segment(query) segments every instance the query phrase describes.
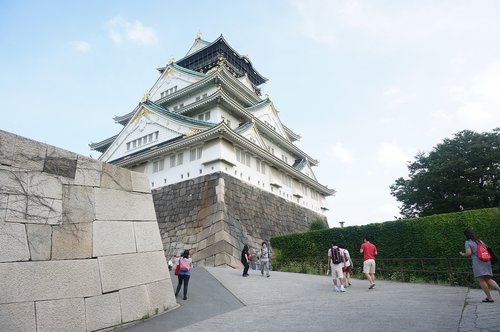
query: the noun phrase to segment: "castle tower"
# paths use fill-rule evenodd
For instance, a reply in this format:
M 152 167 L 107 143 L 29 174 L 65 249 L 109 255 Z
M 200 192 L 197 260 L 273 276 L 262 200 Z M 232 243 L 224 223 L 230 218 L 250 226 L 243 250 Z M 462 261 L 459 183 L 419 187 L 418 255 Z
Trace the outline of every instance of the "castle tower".
M 178 255 L 182 249 L 191 249 L 194 261 L 205 265 L 218 266 L 222 265 L 239 266 L 239 255 L 244 243 L 256 247 L 273 235 L 306 230 L 313 219 L 325 219 L 326 197 L 336 193 L 318 182 L 312 169 L 319 162 L 293 144 L 301 137 L 280 121 L 279 114 L 269 96 L 262 97 L 259 86 L 268 81 L 253 66 L 250 60 L 233 49 L 222 36 L 212 42 L 204 41 L 199 33 L 192 46 L 183 58 L 177 61 L 170 59 L 165 67 L 158 68 L 160 76 L 132 112 L 113 119 L 124 128 L 117 135 L 97 143 L 90 144 L 91 148 L 102 153 L 99 160 L 149 175 L 166 256 Z

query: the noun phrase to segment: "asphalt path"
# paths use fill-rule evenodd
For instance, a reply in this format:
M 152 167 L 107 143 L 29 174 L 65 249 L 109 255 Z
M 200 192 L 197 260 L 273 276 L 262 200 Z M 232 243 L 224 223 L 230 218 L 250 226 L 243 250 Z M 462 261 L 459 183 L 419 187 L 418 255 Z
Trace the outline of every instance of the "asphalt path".
M 495 303 L 482 303 L 483 295 L 480 290 L 442 285 L 416 284 L 377 280 L 375 289 L 369 290 L 367 281 L 354 279 L 345 293 L 334 292 L 331 277 L 271 271 L 271 278 L 261 277 L 259 272 L 250 270 L 250 277 L 243 278 L 239 269 L 205 267 L 198 267 L 193 270 L 187 301 L 177 298 L 181 307 L 125 329 L 125 331 L 222 331 L 226 332 L 240 330 L 285 331 L 451 331 L 455 332 L 482 331 L 500 331 L 500 295 L 494 292 Z

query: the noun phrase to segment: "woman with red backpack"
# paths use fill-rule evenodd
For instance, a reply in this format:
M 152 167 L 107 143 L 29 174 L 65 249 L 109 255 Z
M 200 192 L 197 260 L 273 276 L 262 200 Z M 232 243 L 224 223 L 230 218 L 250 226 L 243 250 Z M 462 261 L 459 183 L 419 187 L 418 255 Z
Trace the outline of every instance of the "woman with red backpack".
M 192 267 L 192 261 L 189 257 L 189 250 L 185 250 L 181 256 L 179 260 L 178 284 L 176 289 L 175 296 L 177 296 L 181 288 L 182 284 L 184 284 L 183 295 L 183 300 L 187 300 L 187 295 L 188 287 L 190 276 L 190 271 Z
M 472 267 L 474 276 L 478 282 L 486 297 L 482 302 L 494 302 L 489 289 L 490 286 L 497 290 L 500 295 L 500 287 L 493 278 L 491 259 L 483 258 L 483 256 L 488 256 L 483 252 L 488 248 L 481 240 L 476 237 L 470 229 L 466 228 L 464 234 L 466 238 L 465 247 L 465 252 L 459 252 L 461 256 L 472 258 Z

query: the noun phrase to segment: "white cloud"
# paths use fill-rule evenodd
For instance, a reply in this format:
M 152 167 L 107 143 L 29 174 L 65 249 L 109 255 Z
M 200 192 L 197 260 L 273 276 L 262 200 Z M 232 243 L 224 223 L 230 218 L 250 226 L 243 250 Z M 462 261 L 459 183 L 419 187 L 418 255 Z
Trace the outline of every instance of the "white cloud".
M 376 208 L 376 212 L 386 217 L 387 219 L 387 216 L 398 217 L 400 216 L 400 210 L 395 202 L 394 204 L 387 203 Z
M 339 142 L 334 145 L 330 147 L 330 153 L 335 159 L 339 159 L 341 162 L 349 164 L 353 164 L 354 162 L 353 156 L 351 151 L 344 147 L 342 143 Z
M 153 28 L 144 26 L 141 22 L 137 20 L 130 22 L 126 20 L 119 16 L 117 16 L 108 21 L 107 25 L 109 29 L 109 36 L 115 44 L 120 45 L 127 41 L 134 43 L 139 44 L 154 46 L 158 44 L 158 39 L 155 32 Z
M 402 165 L 406 165 L 410 159 L 400 148 L 393 144 L 389 143 L 383 143 L 379 148 L 377 152 L 378 157 L 378 161 L 383 164 L 388 166 L 395 165 L 399 167 Z
M 440 34 L 452 34 L 458 38 L 467 38 L 469 32 L 473 31 L 483 36 L 495 34 L 500 25 L 495 13 L 495 0 L 476 2 L 451 0 L 408 3 L 409 2 L 396 2 L 386 5 L 381 1 L 343 0 L 336 1 L 326 0 L 297 0 L 293 3 L 302 20 L 302 27 L 304 35 L 318 43 L 329 45 L 333 44 L 350 32 L 360 33 L 371 40 L 377 39 L 377 47 L 387 46 L 400 48 L 404 45 L 412 44 L 417 41 L 426 42 Z
M 389 86 L 384 89 L 383 94 L 383 95 L 387 101 L 390 106 L 398 106 L 415 102 L 417 99 L 415 94 L 405 93 L 398 87 L 396 86 Z
M 480 72 L 474 75 L 462 74 L 459 80 L 455 78 L 454 82 L 448 89 L 448 95 L 455 118 L 464 128 L 481 131 L 489 131 L 495 127 L 500 123 L 500 61 L 493 61 L 485 65 Z
M 75 51 L 83 53 L 86 53 L 90 51 L 92 47 L 90 43 L 83 41 L 73 41 L 72 43 L 71 41 L 71 46 L 73 49 Z

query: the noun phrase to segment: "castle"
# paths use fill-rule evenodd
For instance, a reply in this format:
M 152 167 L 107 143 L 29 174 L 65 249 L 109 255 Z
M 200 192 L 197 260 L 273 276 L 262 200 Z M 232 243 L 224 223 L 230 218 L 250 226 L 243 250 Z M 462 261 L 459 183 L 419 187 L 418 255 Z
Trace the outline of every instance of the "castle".
M 312 169 L 319 162 L 293 144 L 301 137 L 280 121 L 279 114 L 270 97 L 261 95 L 260 86 L 268 80 L 254 68 L 248 57 L 241 55 L 228 44 L 222 35 L 212 42 L 204 41 L 199 33 L 187 54 L 179 60 L 170 59 L 167 65 L 158 69 L 160 76 L 132 112 L 113 118 L 124 127 L 117 135 L 89 145 L 93 149 L 103 153 L 98 160 L 146 174 L 153 190 L 155 208 L 166 256 L 176 255 L 183 249 L 192 249 L 194 261 L 204 265 L 217 266 L 239 266 L 239 253 L 244 243 L 256 248 L 262 240 L 268 240 L 272 235 L 306 230 L 313 219 L 325 220 L 326 198 L 336 192 L 318 182 Z

